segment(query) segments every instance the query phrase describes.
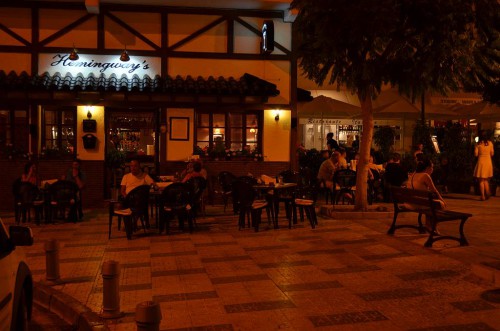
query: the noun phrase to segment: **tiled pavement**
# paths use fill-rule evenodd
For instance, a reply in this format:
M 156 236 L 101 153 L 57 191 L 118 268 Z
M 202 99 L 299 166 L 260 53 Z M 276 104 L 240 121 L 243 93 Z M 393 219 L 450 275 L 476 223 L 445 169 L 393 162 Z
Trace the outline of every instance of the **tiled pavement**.
M 55 238 L 61 242 L 60 267 L 63 284 L 53 287 L 77 299 L 98 314 L 103 307 L 101 267 L 104 261 L 115 260 L 121 264 L 120 287 L 122 318 L 107 321 L 111 330 L 135 330 L 134 311 L 138 302 L 153 300 L 160 303 L 162 313 L 161 330 L 426 330 L 500 330 L 500 304 L 482 300 L 481 293 L 499 286 L 476 275 L 473 268 L 484 261 L 498 267 L 500 259 L 500 243 L 498 213 L 500 209 L 500 197 L 481 202 L 471 196 L 457 196 L 447 199 L 450 208 L 474 213 L 464 229 L 471 246 L 458 248 L 455 242 L 440 241 L 431 249 L 423 248 L 425 237 L 410 230 L 399 230 L 394 237 L 385 235 L 392 217 L 354 219 L 340 218 L 336 219 L 320 218 L 318 227 L 313 230 L 304 222 L 289 230 L 284 219 L 279 230 L 263 228 L 257 234 L 250 229 L 238 230 L 236 217 L 228 213 L 224 216 L 219 208 L 207 207 L 208 217 L 198 219 L 197 230 L 192 234 L 175 231 L 168 236 L 164 235 L 136 233 L 131 241 L 126 240 L 125 233 L 113 228 L 112 239 L 108 241 L 107 214 L 105 209 L 88 211 L 82 223 L 34 226 L 35 244 L 27 250 L 29 264 L 37 281 L 45 280 L 45 258 L 43 247 L 45 240 Z M 456 231 L 457 223 L 453 222 L 442 226 L 441 232 Z M 12 222 L 12 218 L 3 216 L 4 221 Z

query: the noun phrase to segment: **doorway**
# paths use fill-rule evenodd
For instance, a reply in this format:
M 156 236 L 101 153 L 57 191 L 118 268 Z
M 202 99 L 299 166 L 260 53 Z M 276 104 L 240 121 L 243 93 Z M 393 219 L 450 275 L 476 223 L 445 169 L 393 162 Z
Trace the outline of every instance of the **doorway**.
M 158 119 L 159 113 L 159 109 L 114 109 L 106 109 L 105 115 L 106 131 L 106 167 L 105 186 L 106 190 L 105 195 L 107 197 L 115 198 L 120 187 L 121 179 L 128 171 L 128 166 L 131 159 L 138 159 L 144 171 L 154 178 L 158 172 L 159 160 L 158 155 L 159 147 Z

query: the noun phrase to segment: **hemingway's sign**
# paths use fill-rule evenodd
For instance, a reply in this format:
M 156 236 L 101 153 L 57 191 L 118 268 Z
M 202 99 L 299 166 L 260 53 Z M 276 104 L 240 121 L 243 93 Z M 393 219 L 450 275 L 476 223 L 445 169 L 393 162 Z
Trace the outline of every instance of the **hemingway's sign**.
M 161 70 L 160 58 L 148 57 L 131 56 L 128 62 L 121 62 L 118 55 L 103 55 L 79 54 L 79 59 L 75 61 L 69 60 L 69 54 L 61 53 L 55 54 L 40 54 L 39 59 L 39 74 L 46 72 L 52 75 L 58 72 L 63 76 L 70 72 L 74 76 L 79 73 L 86 77 L 91 73 L 97 77 L 103 74 L 107 77 L 114 73 L 118 77 L 126 76 L 131 79 L 135 74 L 141 78 L 145 75 L 152 77 L 160 74 Z

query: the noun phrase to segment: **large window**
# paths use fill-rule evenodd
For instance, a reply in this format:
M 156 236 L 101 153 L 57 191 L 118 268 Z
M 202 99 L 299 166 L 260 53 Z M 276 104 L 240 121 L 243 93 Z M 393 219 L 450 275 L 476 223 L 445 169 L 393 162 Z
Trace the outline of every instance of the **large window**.
M 2 157 L 9 158 L 22 156 L 29 152 L 29 130 L 27 110 L 12 110 L 0 109 L 0 150 L 2 154 Z
M 260 137 L 261 127 L 261 117 L 258 112 L 252 112 L 240 113 L 236 112 L 214 113 L 200 112 L 196 114 L 196 146 L 205 150 L 213 150 L 220 140 L 226 148 L 234 152 L 243 150 L 258 151 L 261 149 Z
M 50 157 L 52 153 L 55 156 L 74 156 L 76 152 L 76 108 L 45 108 L 43 116 L 43 148 L 45 149 L 45 153 Z

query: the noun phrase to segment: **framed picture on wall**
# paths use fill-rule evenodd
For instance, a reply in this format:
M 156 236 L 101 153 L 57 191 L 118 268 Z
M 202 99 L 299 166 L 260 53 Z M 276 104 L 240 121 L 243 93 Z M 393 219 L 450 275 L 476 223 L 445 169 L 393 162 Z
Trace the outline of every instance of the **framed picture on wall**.
M 189 139 L 189 117 L 170 117 L 170 131 L 169 129 L 170 135 L 170 140 L 181 141 L 188 141 Z

